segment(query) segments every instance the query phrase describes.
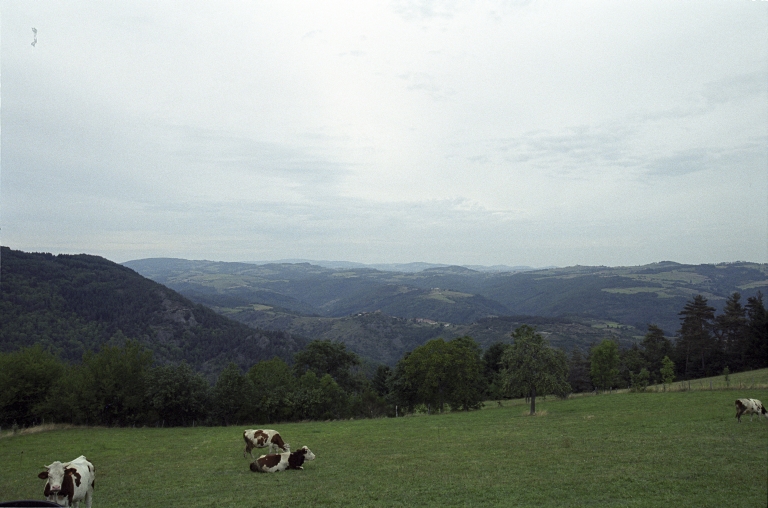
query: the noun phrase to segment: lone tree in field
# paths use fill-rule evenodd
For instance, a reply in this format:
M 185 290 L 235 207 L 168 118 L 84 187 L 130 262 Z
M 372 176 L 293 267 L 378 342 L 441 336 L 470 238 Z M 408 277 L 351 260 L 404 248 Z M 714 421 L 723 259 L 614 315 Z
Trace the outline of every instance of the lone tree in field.
M 568 375 L 568 362 L 565 353 L 561 350 L 555 349 L 547 345 L 543 337 L 528 325 L 522 325 L 512 333 L 513 343 L 505 351 L 502 357 L 502 365 L 504 366 L 505 390 L 513 396 L 517 395 L 530 396 L 531 403 L 530 414 L 534 416 L 536 395 L 563 394 L 570 392 L 571 388 L 567 381 Z

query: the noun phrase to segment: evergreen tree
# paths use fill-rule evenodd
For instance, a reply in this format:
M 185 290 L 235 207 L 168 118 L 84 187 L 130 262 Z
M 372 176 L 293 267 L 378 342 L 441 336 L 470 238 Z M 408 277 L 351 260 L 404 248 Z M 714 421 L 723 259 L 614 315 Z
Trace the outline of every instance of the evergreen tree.
M 483 354 L 484 373 L 486 385 L 486 395 L 488 399 L 497 400 L 504 398 L 504 378 L 502 374 L 503 367 L 502 362 L 502 357 L 507 345 L 501 342 L 496 342 L 489 347 Z
M 745 308 L 740 303 L 741 295 L 735 291 L 726 301 L 722 314 L 715 317 L 715 331 L 719 340 L 718 349 L 725 353 L 724 363 L 737 371 L 743 370 L 746 364 L 748 343 L 748 325 Z
M 768 312 L 763 303 L 763 295 L 759 291 L 756 296 L 748 298 L 748 302 L 746 308 L 748 321 L 747 340 L 745 367 L 754 369 L 758 369 L 768 367 Z
M 644 337 L 640 345 L 643 357 L 649 370 L 650 379 L 652 383 L 657 383 L 661 382 L 661 370 L 663 358 L 672 354 L 673 348 L 672 342 L 664 336 L 663 330 L 654 324 L 648 324 L 648 331 Z
M 578 393 L 591 391 L 593 388 L 589 375 L 590 371 L 590 365 L 589 360 L 585 357 L 580 348 L 576 347 L 572 350 L 569 362 L 569 368 L 568 381 L 574 392 Z
M 717 349 L 718 344 L 712 334 L 715 309 L 707 304 L 707 299 L 700 295 L 696 295 L 693 300 L 688 302 L 682 311 L 678 313 L 681 317 L 681 327 L 679 331 L 675 349 L 675 353 L 678 360 L 677 364 L 685 379 L 715 375 L 723 369 L 712 362 L 719 357 Z
M 375 373 L 372 381 L 372 385 L 377 394 L 381 397 L 386 397 L 390 393 L 389 380 L 392 374 L 392 370 L 389 366 L 383 365 L 379 365 Z

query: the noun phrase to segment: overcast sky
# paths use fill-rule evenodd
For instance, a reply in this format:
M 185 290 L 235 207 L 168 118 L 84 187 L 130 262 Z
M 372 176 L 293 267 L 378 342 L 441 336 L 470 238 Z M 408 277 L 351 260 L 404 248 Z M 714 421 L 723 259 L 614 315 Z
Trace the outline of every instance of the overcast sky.
M 0 243 L 18 250 L 100 255 L 117 262 L 149 257 L 242 261 L 294 258 L 380 262 L 531 265 L 635 265 L 664 260 L 706 263 L 742 260 L 768 262 L 768 2 L 744 0 L 650 1 L 273 1 L 1 1 L 1 100 Z

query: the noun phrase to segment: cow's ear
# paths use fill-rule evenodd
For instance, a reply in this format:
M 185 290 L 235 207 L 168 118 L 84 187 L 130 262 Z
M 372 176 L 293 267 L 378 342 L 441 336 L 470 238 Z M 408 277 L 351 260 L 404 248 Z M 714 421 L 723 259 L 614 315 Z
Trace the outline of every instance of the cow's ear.
M 44 471 L 40 473 L 39 472 L 38 477 L 41 479 L 47 479 L 48 477 L 48 472 L 46 471 Z
M 66 474 L 70 475 L 76 472 L 76 469 L 74 468 L 66 468 L 64 472 Z

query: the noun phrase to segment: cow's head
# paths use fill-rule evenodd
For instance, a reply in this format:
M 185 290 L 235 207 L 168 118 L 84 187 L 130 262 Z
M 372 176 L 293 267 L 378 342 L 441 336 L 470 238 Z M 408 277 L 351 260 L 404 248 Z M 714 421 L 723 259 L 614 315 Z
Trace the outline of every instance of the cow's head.
M 311 452 L 307 446 L 303 446 L 299 451 L 300 452 L 304 455 L 304 459 L 307 460 L 313 460 L 315 459 L 315 455 Z
M 39 473 L 38 477 L 47 480 L 44 493 L 45 497 L 52 496 L 67 496 L 71 497 L 74 492 L 74 483 L 80 484 L 80 475 L 75 468 L 70 468 L 58 461 L 56 461 L 47 466 L 42 466 L 47 470 Z

